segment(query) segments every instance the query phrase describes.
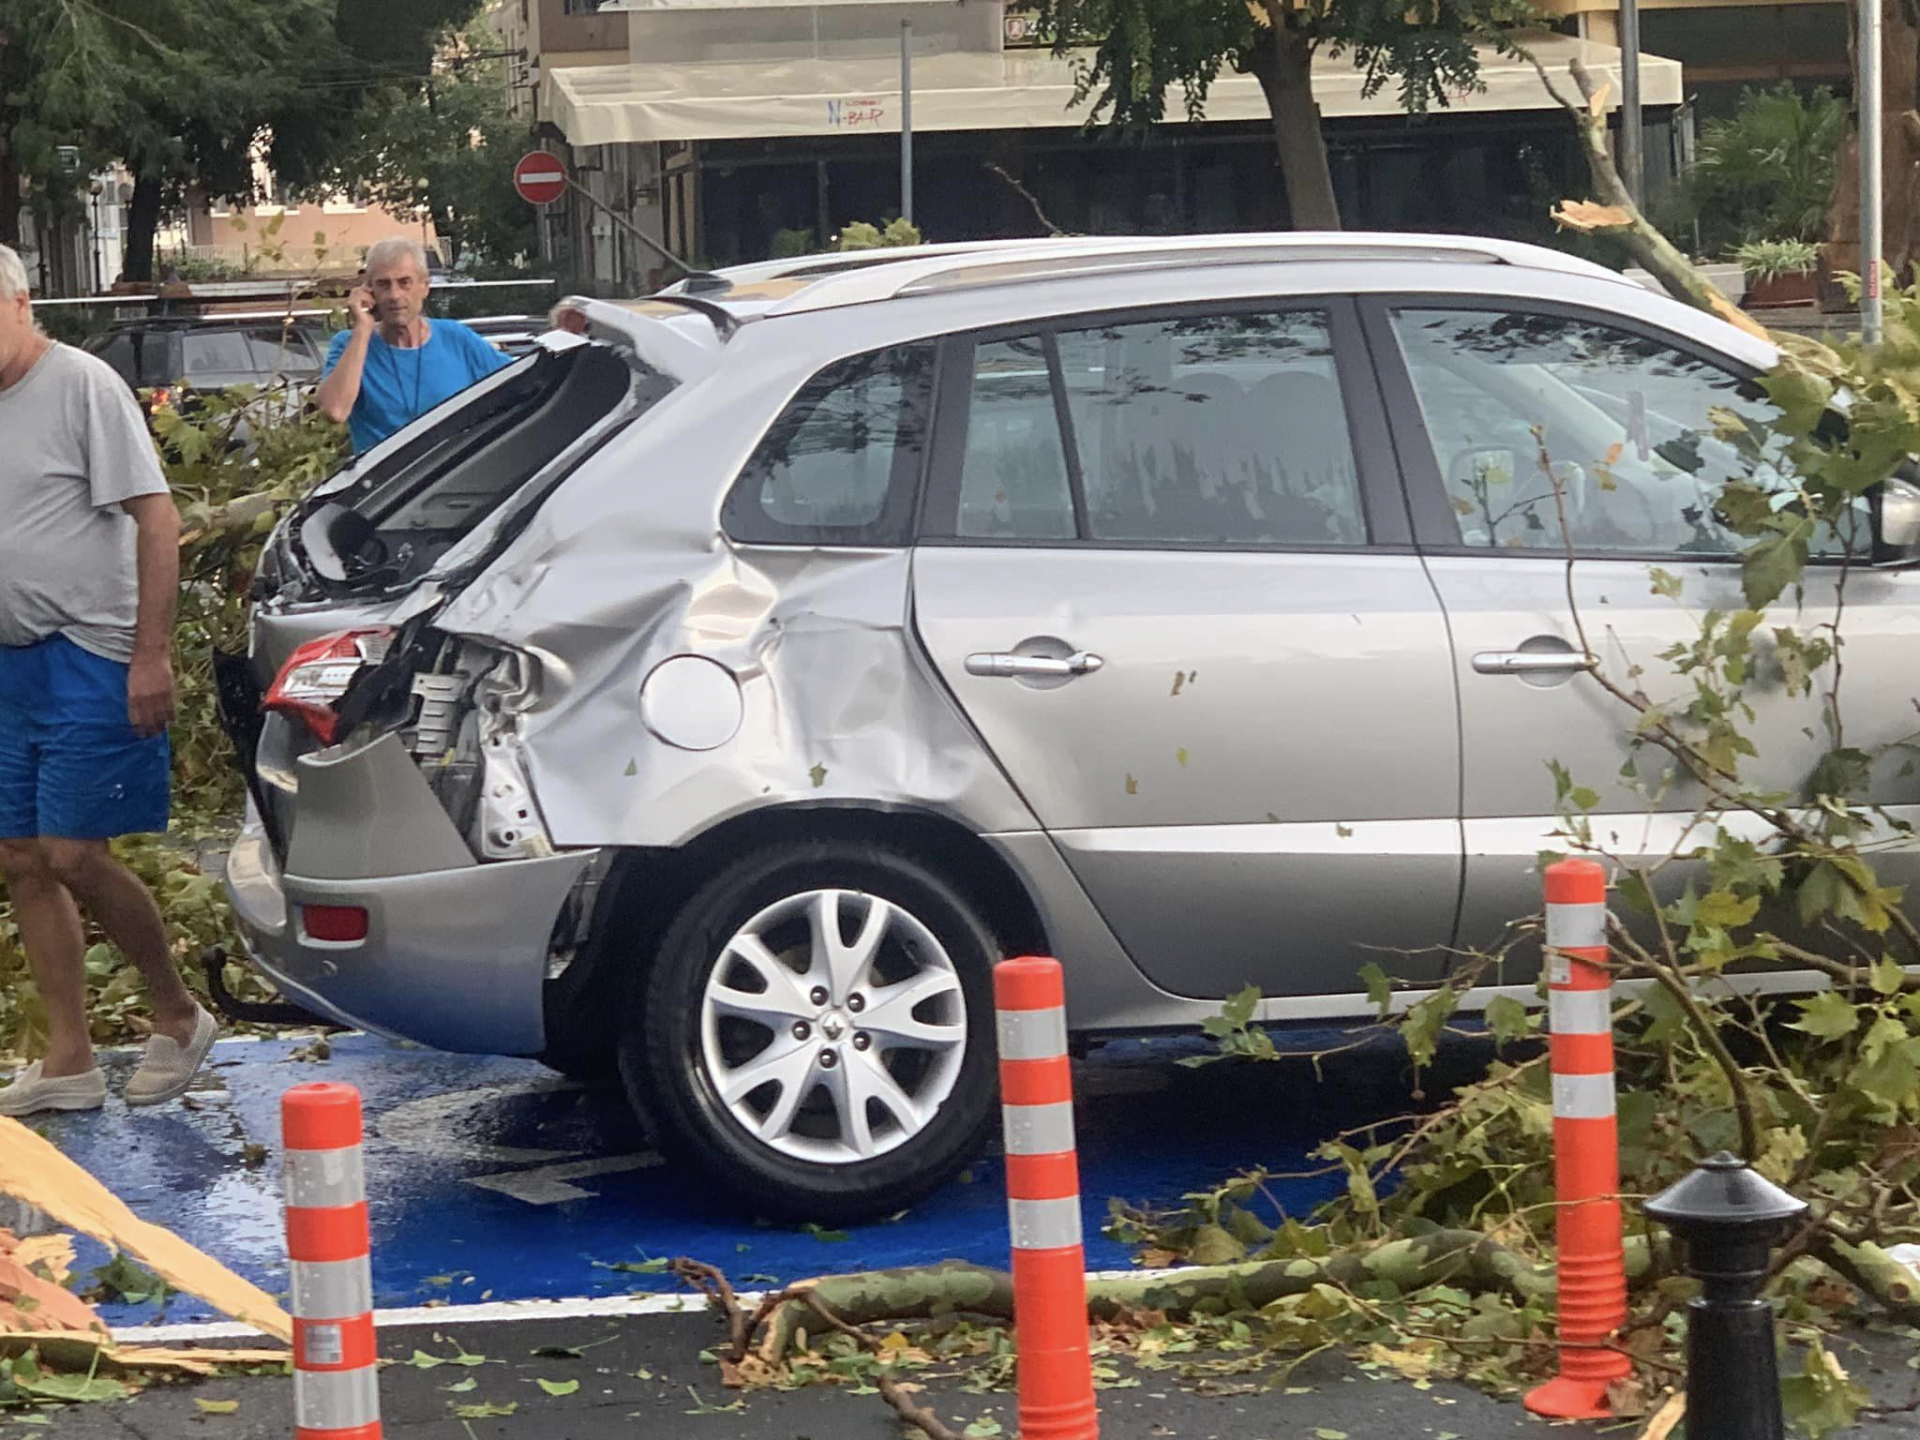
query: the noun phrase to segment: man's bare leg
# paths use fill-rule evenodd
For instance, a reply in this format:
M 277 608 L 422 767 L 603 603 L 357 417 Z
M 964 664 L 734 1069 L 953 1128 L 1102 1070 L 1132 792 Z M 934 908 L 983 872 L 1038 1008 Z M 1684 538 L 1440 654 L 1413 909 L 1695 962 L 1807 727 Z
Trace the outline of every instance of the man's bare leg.
M 184 1046 L 192 1042 L 199 1006 L 179 975 L 170 951 L 165 925 L 155 900 L 140 880 L 114 857 L 105 841 L 43 839 L 40 844 L 48 868 L 137 968 L 147 986 L 155 1030 Z M 84 1007 L 84 967 L 81 963 L 81 993 Z
M 49 1041 L 41 1073 L 50 1078 L 84 1075 L 94 1068 L 88 1017 L 83 928 L 72 896 L 53 871 L 36 840 L 0 840 L 0 874 L 4 874 L 21 939 L 48 1017 Z

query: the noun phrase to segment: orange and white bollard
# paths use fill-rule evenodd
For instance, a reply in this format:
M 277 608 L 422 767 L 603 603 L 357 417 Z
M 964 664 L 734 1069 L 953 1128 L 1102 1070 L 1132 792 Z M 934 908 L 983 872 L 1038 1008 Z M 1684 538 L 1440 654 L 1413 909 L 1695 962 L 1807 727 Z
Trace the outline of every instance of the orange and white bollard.
M 282 1102 L 287 1238 L 291 1269 L 296 1440 L 380 1440 L 376 1344 L 370 1271 L 370 1236 L 362 1154 L 362 1113 L 359 1092 L 348 1084 L 322 1083 L 299 1086 L 285 1093 Z
M 1606 876 L 1600 863 L 1570 858 L 1547 867 L 1545 885 L 1558 1262 L 1559 1376 L 1527 1394 L 1524 1403 L 1531 1412 L 1551 1418 L 1588 1419 L 1609 1417 L 1608 1386 L 1631 1373 L 1628 1356 L 1605 1347 L 1627 1319 L 1622 1207 L 1619 1196 L 1618 1145 L 1607 933 Z
M 1005 961 L 995 966 L 994 983 L 997 1014 L 1018 1359 L 1018 1415 L 1021 1440 L 1098 1440 L 1092 1373 L 1062 968 L 1056 959 L 1031 957 Z

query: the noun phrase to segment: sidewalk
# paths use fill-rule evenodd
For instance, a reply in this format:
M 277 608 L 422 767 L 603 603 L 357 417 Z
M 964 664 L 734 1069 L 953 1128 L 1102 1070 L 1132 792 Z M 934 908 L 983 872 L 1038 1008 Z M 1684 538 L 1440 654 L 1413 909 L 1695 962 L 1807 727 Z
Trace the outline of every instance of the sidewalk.
M 708 1440 L 901 1440 L 903 1429 L 881 1397 L 819 1386 L 792 1392 L 727 1392 L 699 1353 L 722 1338 L 716 1318 L 700 1313 L 613 1320 L 531 1321 L 382 1331 L 382 1355 L 404 1362 L 418 1349 L 437 1356 L 485 1355 L 485 1364 L 420 1369 L 396 1363 L 381 1374 L 385 1434 L 402 1440 L 630 1440 L 654 1436 Z M 1425 1392 L 1398 1378 L 1376 1378 L 1333 1356 L 1320 1356 L 1297 1369 L 1281 1388 L 1261 1391 L 1258 1373 L 1237 1378 L 1245 1393 L 1205 1396 L 1181 1390 L 1176 1370 L 1122 1371 L 1120 1379 L 1139 1383 L 1101 1391 L 1101 1440 L 1498 1440 L 1523 1435 L 1581 1440 L 1636 1436 L 1641 1425 L 1544 1427 L 1513 1401 L 1497 1401 L 1461 1386 L 1437 1382 Z M 126 1403 L 69 1408 L 50 1417 L 61 1440 L 284 1440 L 293 1433 L 291 1380 L 272 1376 L 150 1391 Z M 1861 1348 L 1844 1350 L 1841 1361 L 1885 1403 L 1899 1406 L 1915 1398 L 1917 1379 L 1906 1365 L 1912 1342 L 1887 1336 L 1861 1336 Z M 949 1379 L 929 1382 L 915 1400 L 931 1406 L 957 1433 L 982 1420 L 998 1421 L 1001 1440 L 1014 1440 L 1013 1399 L 1007 1394 L 970 1395 Z M 1894 1440 L 1920 1437 L 1920 1417 L 1903 1414 L 1878 1423 L 1865 1433 Z M 461 1418 L 454 1406 L 516 1405 L 510 1416 Z M 536 1381 L 580 1382 L 576 1393 L 550 1398 Z M 239 1402 L 231 1415 L 203 1413 L 198 1400 Z M 543 1346 L 579 1348 L 580 1358 L 532 1355 Z

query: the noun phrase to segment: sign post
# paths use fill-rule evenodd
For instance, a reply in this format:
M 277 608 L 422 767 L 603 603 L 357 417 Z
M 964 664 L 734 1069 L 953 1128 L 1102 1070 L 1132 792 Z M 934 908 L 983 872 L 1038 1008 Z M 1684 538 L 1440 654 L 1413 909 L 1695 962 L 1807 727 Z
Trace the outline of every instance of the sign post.
M 543 207 L 560 199 L 566 192 L 568 180 L 564 164 L 559 158 L 544 151 L 535 150 L 526 154 L 516 164 L 513 171 L 513 184 L 518 195 L 530 204 Z

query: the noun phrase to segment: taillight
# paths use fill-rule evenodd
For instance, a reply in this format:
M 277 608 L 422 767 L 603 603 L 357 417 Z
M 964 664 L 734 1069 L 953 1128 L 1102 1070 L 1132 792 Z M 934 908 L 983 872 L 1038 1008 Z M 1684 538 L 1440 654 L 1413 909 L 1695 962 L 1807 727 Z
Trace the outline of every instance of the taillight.
M 302 923 L 308 938 L 320 942 L 345 943 L 365 940 L 369 932 L 369 917 L 366 909 L 358 906 L 324 905 L 302 905 Z
M 336 741 L 340 721 L 335 707 L 363 666 L 383 661 L 391 642 L 392 630 L 383 628 L 336 633 L 304 644 L 294 651 L 261 702 L 263 710 L 299 720 L 321 744 L 330 745 Z

